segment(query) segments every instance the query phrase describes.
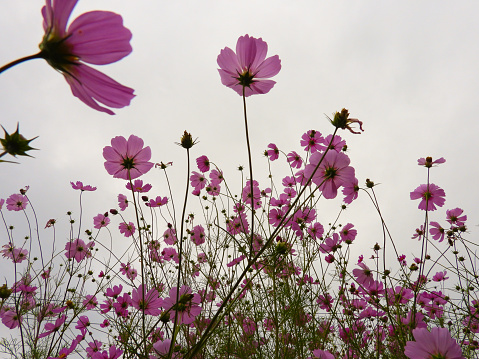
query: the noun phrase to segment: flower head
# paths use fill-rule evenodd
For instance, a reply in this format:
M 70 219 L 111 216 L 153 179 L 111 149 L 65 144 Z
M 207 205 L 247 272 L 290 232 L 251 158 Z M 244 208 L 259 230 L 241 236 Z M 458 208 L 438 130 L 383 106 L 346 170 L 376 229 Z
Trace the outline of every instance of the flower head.
M 90 185 L 82 185 L 84 184 L 80 181 L 75 182 L 77 183 L 70 182 L 71 185 L 73 189 L 77 190 L 86 191 L 94 191 L 98 188 Z
M 123 26 L 123 21 L 120 15 L 105 11 L 93 11 L 82 14 L 71 23 L 67 29 L 68 20 L 78 0 L 46 0 L 46 5 L 42 8 L 44 36 L 40 46 L 40 57 L 44 58 L 53 68 L 61 72 L 70 86 L 73 94 L 87 105 L 96 110 L 110 114 L 114 114 L 110 109 L 100 106 L 98 103 L 114 108 L 120 108 L 128 106 L 133 96 L 133 89 L 124 86 L 100 72 L 84 64 L 85 62 L 96 65 L 110 64 L 119 60 L 131 53 L 132 49 L 130 44 L 131 32 Z
M 239 95 L 243 95 L 243 90 L 246 97 L 256 94 L 264 94 L 269 92 L 276 82 L 268 79 L 278 74 L 281 68 L 281 62 L 278 55 L 273 56 L 266 59 L 268 45 L 261 38 L 257 39 L 246 34 L 238 39 L 236 47 L 236 54 L 232 49 L 225 47 L 220 53 L 217 58 L 217 62 L 220 68 L 218 69 L 222 83 L 236 91 Z
M 406 344 L 404 354 L 411 359 L 465 359 L 465 358 L 459 345 L 452 337 L 448 329 L 436 327 L 429 332 L 426 328 L 417 328 L 412 331 L 415 341 L 408 341 Z
M 27 207 L 28 203 L 28 201 L 27 197 L 20 194 L 12 194 L 6 201 L 7 206 L 7 210 L 12 211 L 19 211 L 23 210 Z
M 445 194 L 444 190 L 432 183 L 430 184 L 423 184 L 416 188 L 410 195 L 411 200 L 422 198 L 418 208 L 422 210 L 433 211 L 437 209 L 436 206 L 441 207 L 445 204 Z
M 148 172 L 154 165 L 152 162 L 148 162 L 151 157 L 151 150 L 149 146 L 143 148 L 144 143 L 142 139 L 131 134 L 127 141 L 123 136 L 117 136 L 111 140 L 111 146 L 104 147 L 103 152 L 103 156 L 106 161 L 104 164 L 106 171 L 115 178 L 130 179 L 134 179 Z
M 419 166 L 424 166 L 428 168 L 432 167 L 435 164 L 441 164 L 446 162 L 446 160 L 442 157 L 434 161 L 433 161 L 432 157 L 427 157 L 425 158 L 421 158 L 417 160 Z

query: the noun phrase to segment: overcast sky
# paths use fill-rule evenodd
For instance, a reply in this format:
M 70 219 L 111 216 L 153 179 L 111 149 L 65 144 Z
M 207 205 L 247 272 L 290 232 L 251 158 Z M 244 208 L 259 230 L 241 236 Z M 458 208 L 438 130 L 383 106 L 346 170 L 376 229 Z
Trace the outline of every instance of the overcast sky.
M 269 94 L 248 97 L 248 106 L 255 175 L 264 188 L 267 184 L 266 162 L 262 153 L 271 141 L 286 152 L 293 150 L 300 152 L 299 139 L 304 132 L 313 128 L 326 135 L 334 130 L 324 117 L 346 106 L 353 117 L 363 120 L 365 132 L 360 135 L 341 132 L 350 150 L 349 155 L 361 184 L 367 178 L 382 184 L 376 188 L 382 210 L 395 239 L 406 254 L 411 254 L 416 243 L 409 238 L 423 221 L 423 213 L 417 209 L 418 202 L 409 200 L 409 193 L 426 181 L 426 170 L 415 162 L 420 157 L 445 157 L 448 162 L 432 170 L 431 181 L 446 190 L 446 205 L 429 218 L 445 224 L 445 209 L 461 207 L 469 217 L 470 239 L 474 241 L 479 221 L 477 208 L 478 194 L 477 140 L 479 132 L 479 42 L 478 1 L 246 1 L 80 0 L 71 18 L 90 10 L 107 10 L 122 14 L 125 26 L 133 32 L 133 53 L 119 62 L 99 69 L 126 86 L 134 88 L 137 96 L 127 108 L 116 110 L 116 116 L 96 112 L 74 97 L 63 77 L 42 60 L 34 60 L 11 69 L 0 75 L 0 123 L 11 133 L 20 121 L 21 133 L 29 138 L 39 136 L 31 145 L 41 150 L 34 153 L 35 159 L 19 158 L 20 165 L 0 164 L 0 198 L 6 198 L 23 186 L 30 185 L 29 195 L 35 205 L 41 227 L 52 217 L 65 221 L 65 211 L 78 209 L 78 192 L 72 191 L 69 182 L 79 180 L 100 188 L 85 199 L 92 216 L 115 206 L 117 193 L 126 193 L 123 180 L 110 178 L 103 166 L 102 150 L 114 136 L 136 134 L 152 148 L 153 162 L 175 162 L 169 174 L 175 179 L 174 189 L 178 203 L 182 195 L 185 166 L 183 150 L 174 144 L 186 129 L 201 141 L 192 151 L 194 158 L 204 154 L 224 170 L 225 177 L 234 183 L 238 164 L 247 165 L 241 97 L 221 84 L 215 59 L 223 47 L 235 48 L 238 37 L 247 34 L 264 39 L 269 45 L 268 56 L 278 54 L 282 62 L 282 70 L 274 79 L 278 82 Z M 42 0 L 0 2 L 0 65 L 36 52 L 43 35 L 41 14 Z M 342 223 L 353 222 L 358 229 L 358 253 L 382 240 L 378 219 L 373 207 L 363 193 L 348 211 Z M 151 170 L 143 179 L 153 184 L 152 195 L 169 195 L 159 172 Z M 326 223 L 334 219 L 335 212 L 323 211 L 318 217 Z M 342 198 L 327 204 L 338 209 Z M 0 232 L 1 245 L 7 241 Z M 90 217 L 84 220 L 92 227 Z

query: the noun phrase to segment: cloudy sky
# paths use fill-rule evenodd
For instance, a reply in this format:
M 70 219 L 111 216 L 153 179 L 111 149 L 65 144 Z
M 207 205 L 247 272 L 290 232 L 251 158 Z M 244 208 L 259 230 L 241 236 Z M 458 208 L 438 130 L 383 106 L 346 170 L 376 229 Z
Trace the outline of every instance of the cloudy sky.
M 117 110 L 115 116 L 97 112 L 73 97 L 65 80 L 42 59 L 24 63 L 0 75 L 0 123 L 11 133 L 20 122 L 21 133 L 28 137 L 40 136 L 33 142 L 36 158 L 19 158 L 20 165 L 0 164 L 0 198 L 5 198 L 27 184 L 41 225 L 52 217 L 65 222 L 65 211 L 78 211 L 78 192 L 72 191 L 69 182 L 79 180 L 98 187 L 86 200 L 87 212 L 95 215 L 115 206 L 117 194 L 124 191 L 124 180 L 112 179 L 103 168 L 102 150 L 114 136 L 136 134 L 152 148 L 154 162 L 175 162 L 169 174 L 174 178 L 173 190 L 179 203 L 182 194 L 185 166 L 183 150 L 174 144 L 186 129 L 201 142 L 192 149 L 194 158 L 205 154 L 224 171 L 225 177 L 235 184 L 238 164 L 247 165 L 241 97 L 221 84 L 215 59 L 223 47 L 235 48 L 237 37 L 247 34 L 264 39 L 269 45 L 269 55 L 279 54 L 283 68 L 275 78 L 277 83 L 270 93 L 247 98 L 255 177 L 267 186 L 267 163 L 262 153 L 271 141 L 284 151 L 300 151 L 299 140 L 304 132 L 313 128 L 327 136 L 333 129 L 324 116 L 347 107 L 352 116 L 363 120 L 365 132 L 360 135 L 339 133 L 348 143 L 350 157 L 360 183 L 369 178 L 379 184 L 376 189 L 383 213 L 396 241 L 409 256 L 417 244 L 410 237 L 423 220 L 423 213 L 417 210 L 418 202 L 409 201 L 409 193 L 426 180 L 426 169 L 416 165 L 418 157 L 445 157 L 448 162 L 432 170 L 431 181 L 444 189 L 447 195 L 446 206 L 432 214 L 431 219 L 444 223 L 446 209 L 460 207 L 468 214 L 472 241 L 477 233 L 479 192 L 475 184 L 479 174 L 476 157 L 479 128 L 479 44 L 478 1 L 472 1 L 261 1 L 241 1 L 80 0 L 71 18 L 90 10 L 108 10 L 122 14 L 125 26 L 133 32 L 133 53 L 116 64 L 104 66 L 100 69 L 121 83 L 134 88 L 136 96 L 129 107 Z M 44 0 L 0 2 L 1 65 L 36 52 L 43 35 L 40 10 Z M 342 223 L 353 222 L 358 229 L 361 251 L 382 240 L 378 217 L 366 196 L 362 195 L 347 211 Z M 153 195 L 169 195 L 160 171 L 152 171 L 143 178 L 154 185 Z M 341 201 L 324 204 L 325 211 L 318 216 L 326 223 L 333 220 Z M 0 230 L 0 243 L 6 242 Z

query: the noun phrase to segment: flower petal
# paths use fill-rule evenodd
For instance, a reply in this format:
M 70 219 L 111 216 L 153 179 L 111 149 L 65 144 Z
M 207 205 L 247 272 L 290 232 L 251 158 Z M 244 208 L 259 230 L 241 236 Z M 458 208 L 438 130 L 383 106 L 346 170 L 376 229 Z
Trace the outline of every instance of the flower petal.
M 257 69 L 255 75 L 255 77 L 260 78 L 269 78 L 274 76 L 280 72 L 281 68 L 281 62 L 278 55 L 277 55 L 270 57 L 261 63 L 259 67 Z
M 92 11 L 81 15 L 73 21 L 68 30 L 69 37 L 67 41 L 72 45 L 72 52 L 84 62 L 100 65 L 112 63 L 118 61 L 132 52 L 132 48 L 130 42 L 132 35 L 130 31 L 123 26 L 123 21 L 121 16 L 112 12 L 102 11 Z
M 239 38 L 237 42 L 236 48 L 236 52 L 239 62 L 241 69 L 250 68 L 254 61 L 256 56 L 256 46 L 255 39 L 246 35 Z

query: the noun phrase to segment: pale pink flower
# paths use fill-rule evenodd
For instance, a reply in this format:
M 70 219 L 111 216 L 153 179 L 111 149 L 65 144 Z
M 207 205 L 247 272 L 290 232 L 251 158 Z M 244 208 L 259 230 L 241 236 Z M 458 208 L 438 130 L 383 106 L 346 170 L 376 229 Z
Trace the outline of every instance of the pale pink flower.
M 212 170 L 210 173 L 209 178 L 210 176 L 211 183 L 219 184 L 224 180 L 222 171 L 217 170 Z
M 456 209 L 447 210 L 446 212 L 447 218 L 446 220 L 452 225 L 458 226 L 459 227 L 465 225 L 465 223 L 467 219 L 467 215 L 465 215 L 461 216 L 463 212 L 464 211 L 460 208 L 454 208 Z
M 104 164 L 106 171 L 115 178 L 130 179 L 134 179 L 146 173 L 155 165 L 149 161 L 151 157 L 151 151 L 149 146 L 143 148 L 144 143 L 142 139 L 131 134 L 127 141 L 123 136 L 114 137 L 111 141 L 111 146 L 104 147 L 103 152 L 103 156 L 106 160 Z
M 204 173 L 209 171 L 210 167 L 210 162 L 207 156 L 204 155 L 199 157 L 196 160 L 197 165 L 199 170 Z
M 431 157 L 428 157 L 424 158 L 417 159 L 418 165 L 427 167 L 428 168 L 432 167 L 435 164 L 441 164 L 446 162 L 446 160 L 442 157 L 434 161 L 433 161 Z
M 346 144 L 346 141 L 342 139 L 339 135 L 336 135 L 332 141 L 331 143 L 332 136 L 331 134 L 324 138 L 323 143 L 325 146 L 325 148 L 329 148 L 335 150 L 336 152 L 340 152 Z
M 355 177 L 355 173 L 354 168 L 349 166 L 350 160 L 344 153 L 340 153 L 333 151 L 329 151 L 325 155 L 319 167 L 312 178 L 312 182 L 316 184 L 323 193 L 324 198 L 328 199 L 332 199 L 336 197 L 338 188 L 353 181 Z M 304 172 L 305 178 L 310 178 L 317 166 L 323 155 L 321 152 L 316 152 L 311 155 L 310 162 L 305 168 Z
M 7 308 L 8 310 L 1 315 L 2 321 L 3 324 L 10 329 L 13 329 L 17 327 L 22 323 L 23 319 L 23 317 L 16 312 L 14 308 Z
M 325 351 L 318 349 L 317 349 L 313 351 L 314 358 L 325 359 L 335 359 L 335 357 L 328 351 L 327 350 Z
M 151 184 L 147 184 L 143 185 L 143 181 L 140 179 L 138 179 L 133 182 L 133 188 L 132 186 L 130 182 L 129 181 L 126 185 L 126 188 L 129 190 L 133 190 L 133 192 L 144 193 L 145 193 L 151 190 L 152 186 Z
M 358 266 L 362 268 L 361 269 L 355 268 L 357 269 L 353 269 L 353 275 L 358 279 L 356 279 L 358 283 L 365 287 L 366 289 L 370 287 L 374 282 L 374 277 L 373 273 L 366 264 L 362 263 L 358 263 Z
M 358 182 L 357 178 L 354 178 L 353 180 L 349 182 L 343 183 L 343 188 L 342 192 L 345 197 L 343 200 L 345 204 L 351 204 L 353 200 L 357 199 L 359 193 L 359 189 Z
M 432 183 L 428 184 L 423 184 L 416 188 L 414 191 L 410 193 L 410 200 L 422 199 L 418 207 L 418 208 L 422 210 L 433 211 L 437 209 L 436 206 L 441 207 L 445 204 L 445 193 L 443 189 L 436 185 Z
M 432 236 L 434 240 L 439 240 L 439 242 L 442 242 L 444 240 L 445 234 L 445 230 L 438 222 L 432 221 L 430 223 L 430 228 L 429 232 Z
M 412 331 L 415 341 L 408 341 L 406 344 L 404 354 L 411 359 L 432 359 L 436 358 L 451 359 L 464 359 L 461 348 L 457 342 L 452 338 L 450 333 L 447 328 L 443 328 L 433 327 L 430 332 L 425 328 L 417 328 Z
M 169 308 L 172 312 L 171 319 L 173 319 L 173 312 L 177 313 L 178 320 L 178 324 L 190 324 L 194 321 L 196 316 L 197 316 L 201 313 L 202 309 L 199 305 L 201 303 L 201 299 L 200 295 L 196 293 L 192 294 L 192 289 L 186 286 L 182 286 L 179 290 L 179 298 L 177 304 L 177 287 L 172 287 L 169 292 L 170 297 L 165 298 L 163 303 L 163 307 L 168 310 Z
M 67 318 L 66 315 L 62 315 L 62 316 L 56 319 L 55 323 L 46 323 L 44 328 L 45 332 L 39 335 L 38 338 L 42 338 L 47 336 L 59 330 L 60 328 L 65 322 Z
M 168 228 L 163 234 L 163 236 L 165 243 L 169 245 L 173 245 L 175 244 L 177 240 L 176 235 L 176 231 L 172 228 Z
M 147 315 L 151 315 L 158 316 L 161 312 L 160 308 L 163 304 L 163 299 L 159 298 L 159 294 L 157 290 L 153 288 L 147 291 L 145 287 L 142 283 L 138 288 L 132 291 L 132 303 L 133 307 L 142 311 Z
M 433 276 L 432 280 L 437 282 L 444 281 L 447 279 L 449 279 L 449 277 L 446 277 L 447 271 L 445 270 L 443 271 L 438 272 Z
M 192 175 L 190 177 L 191 185 L 196 189 L 202 189 L 206 186 L 207 182 L 207 181 L 204 175 L 195 171 L 192 171 Z
M 93 11 L 82 14 L 70 24 L 67 31 L 67 24 L 72 11 L 78 0 L 46 0 L 46 5 L 42 8 L 44 36 L 40 46 L 41 51 L 39 57 L 43 58 L 55 69 L 61 72 L 70 86 L 73 94 L 87 105 L 96 110 L 110 114 L 114 114 L 110 109 L 100 106 L 98 102 L 113 108 L 120 108 L 128 106 L 133 96 L 133 89 L 124 86 L 98 71 L 84 64 L 85 62 L 96 65 L 110 64 L 119 60 L 131 53 L 132 49 L 130 44 L 131 32 L 123 26 L 122 16 L 114 13 L 105 11 Z
M 110 223 L 110 219 L 106 216 L 103 214 L 99 214 L 93 218 L 94 224 L 94 228 L 99 229 L 103 227 L 105 227 Z
M 123 222 L 119 224 L 119 229 L 121 234 L 124 234 L 125 237 L 129 237 L 133 235 L 134 234 L 136 229 L 134 224 L 131 222 L 128 223 L 128 224 L 125 222 Z
M 78 263 L 86 257 L 91 256 L 91 248 L 94 246 L 95 242 L 89 242 L 87 245 L 82 239 L 76 239 L 69 242 L 65 245 L 65 256 L 70 259 L 70 258 L 74 258 Z
M 126 196 L 122 194 L 119 194 L 118 196 L 118 200 L 119 206 L 121 211 L 124 211 L 128 206 L 128 200 Z
M 88 310 L 94 309 L 98 304 L 97 298 L 93 295 L 86 295 L 85 298 L 82 303 L 84 307 Z
M 198 225 L 193 228 L 190 233 L 192 242 L 196 244 L 197 246 L 203 244 L 205 241 L 205 232 L 203 226 L 199 225 Z
M 165 197 L 157 196 L 156 199 L 151 199 L 146 205 L 149 207 L 160 207 L 168 203 L 168 201 L 167 197 Z
M 90 185 L 82 185 L 84 184 L 80 181 L 75 182 L 77 183 L 70 182 L 73 189 L 77 190 L 86 191 L 94 191 L 98 188 Z
M 12 211 L 19 211 L 23 210 L 27 207 L 28 203 L 28 201 L 27 197 L 20 194 L 13 194 L 7 198 L 6 202 L 7 206 L 6 205 L 7 210 Z
M 224 48 L 217 57 L 217 62 L 220 68 L 218 70 L 223 84 L 233 89 L 240 95 L 250 96 L 256 94 L 264 94 L 269 92 L 275 84 L 275 81 L 267 79 L 278 74 L 281 68 L 281 62 L 278 55 L 273 56 L 266 59 L 268 45 L 261 38 L 257 39 L 246 35 L 238 39 L 236 47 L 236 53 L 228 47 Z

